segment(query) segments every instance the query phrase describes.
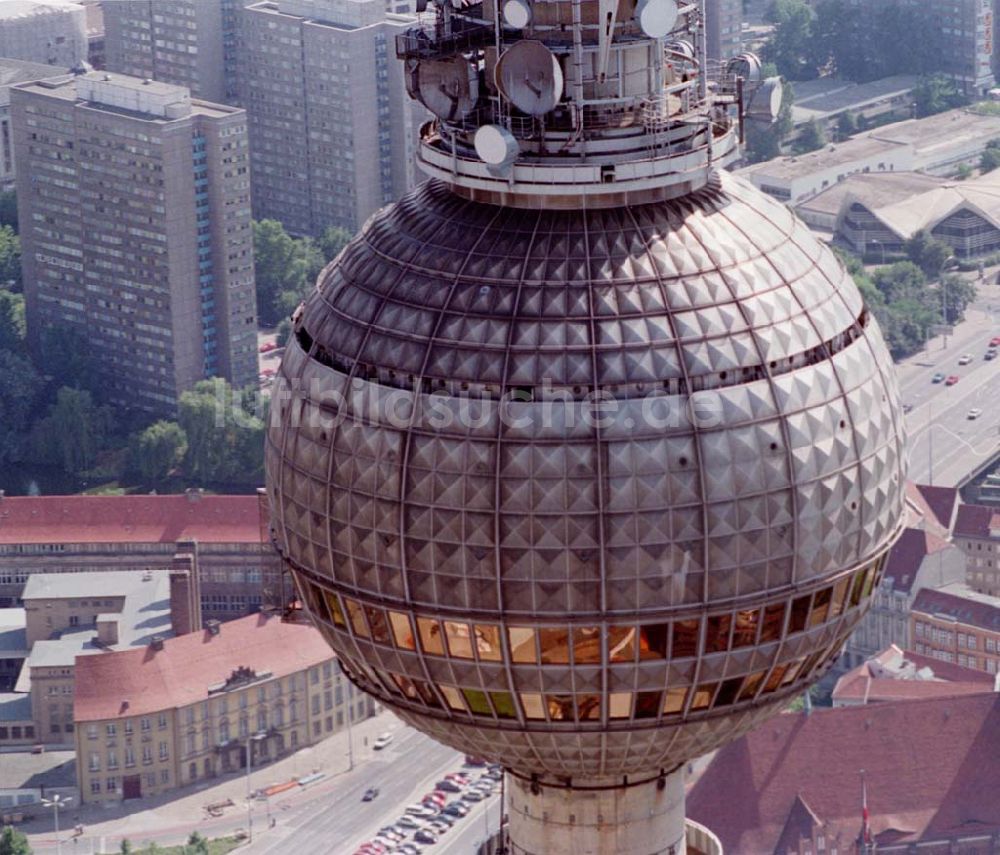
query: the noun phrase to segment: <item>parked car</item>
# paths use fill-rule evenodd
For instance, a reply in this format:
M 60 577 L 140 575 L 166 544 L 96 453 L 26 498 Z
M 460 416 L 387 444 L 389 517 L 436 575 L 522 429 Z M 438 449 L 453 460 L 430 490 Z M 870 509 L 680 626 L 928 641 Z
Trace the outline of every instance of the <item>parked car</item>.
M 461 792 L 461 788 L 459 784 L 454 781 L 447 779 L 439 781 L 434 785 L 436 789 L 444 792 L 455 793 Z
M 266 342 L 260 346 L 259 351 L 261 354 L 265 354 L 274 350 L 278 348 L 276 341 L 270 341 Z
M 388 746 L 393 740 L 393 735 L 389 732 L 383 732 L 377 736 L 373 743 L 374 750 L 381 750 Z
M 438 811 L 424 804 L 420 804 L 418 805 L 411 805 L 406 808 L 404 812 L 409 815 L 415 817 L 433 817 Z
M 399 818 L 396 824 L 400 827 L 405 829 L 412 830 L 419 828 L 422 824 L 422 822 L 418 822 L 416 818 L 408 814 Z
M 475 802 L 482 801 L 486 796 L 479 790 L 472 788 L 464 793 L 462 797 L 464 801 L 470 801 Z
M 445 806 L 442 812 L 460 818 L 466 816 L 469 812 L 469 806 L 462 802 L 463 801 L 456 800 Z
M 998 352 L 996 348 L 989 348 L 984 355 L 984 360 L 989 361 L 994 360 L 997 356 Z
M 427 829 L 440 836 L 450 830 L 450 824 L 441 820 L 434 820 L 429 823 L 429 828 Z
M 365 790 L 361 800 L 367 802 L 374 800 L 379 794 L 380 790 L 376 787 L 370 787 Z
M 970 420 L 974 420 L 979 418 L 983 413 L 983 409 L 976 407 L 977 408 L 971 408 L 968 412 L 966 417 Z
M 949 375 L 945 381 L 945 386 L 953 386 L 959 382 L 959 377 L 956 375 Z
M 431 845 L 437 843 L 437 836 L 430 831 L 425 829 L 420 829 L 414 835 L 414 840 L 422 844 Z
M 487 766 L 487 761 L 481 757 L 470 755 L 465 755 L 465 765 L 475 767 Z
M 394 826 L 386 826 L 378 830 L 378 835 L 387 837 L 395 842 L 400 842 L 405 838 L 405 834 Z
M 1000 336 L 995 336 L 990 340 L 989 345 L 991 347 L 1000 347 Z
M 939 383 L 944 382 L 946 378 L 945 374 L 941 372 L 936 372 L 932 377 L 932 383 Z
M 461 772 L 453 772 L 445 775 L 445 779 L 463 785 L 469 783 L 470 777 L 467 773 Z

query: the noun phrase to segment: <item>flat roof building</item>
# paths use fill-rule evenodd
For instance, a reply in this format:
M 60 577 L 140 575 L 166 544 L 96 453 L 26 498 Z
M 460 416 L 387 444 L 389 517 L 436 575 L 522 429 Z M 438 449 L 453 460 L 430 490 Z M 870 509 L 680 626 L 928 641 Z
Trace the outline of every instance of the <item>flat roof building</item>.
M 281 607 L 285 601 L 278 558 L 267 537 L 268 506 L 255 495 L 232 496 L 207 495 L 195 490 L 179 495 L 0 497 L 0 607 L 19 603 L 29 576 L 97 571 L 187 570 L 204 619 L 228 620 L 269 607 Z
M 232 11 L 238 0 L 115 0 L 103 4 L 105 61 L 108 70 L 142 78 L 150 78 L 187 87 L 196 98 L 223 103 L 232 104 L 232 83 L 226 78 L 233 62 L 227 62 L 224 49 L 224 17 L 227 13 L 232 37 Z
M 37 740 L 46 743 L 62 744 L 73 741 L 73 692 L 76 663 L 82 659 L 112 651 L 146 647 L 156 639 L 168 637 L 173 633 L 171 609 L 170 574 L 161 570 L 143 572 L 95 572 L 54 575 L 44 574 L 30 576 L 23 595 L 26 614 L 26 635 L 30 650 L 15 688 L 17 692 L 29 693 Z
M 724 61 L 740 53 L 742 46 L 743 0 L 708 0 L 705 9 L 705 24 L 708 56 L 712 59 Z
M 15 84 L 38 80 L 66 74 L 69 69 L 61 67 L 21 60 L 5 58 L 0 58 L 0 193 L 14 189 L 15 169 L 12 132 L 10 116 L 10 88 Z
M 88 58 L 88 44 L 85 8 L 72 0 L 0 0 L 0 57 L 30 61 L 41 64 L 71 67 Z
M 1000 509 L 980 505 L 964 504 L 959 507 L 954 528 L 954 543 L 965 552 L 967 559 L 966 583 L 976 591 L 995 596 L 1000 596 Z
M 252 249 L 249 161 L 244 111 L 193 99 L 184 87 L 103 72 L 92 72 L 14 86 L 11 97 L 26 310 L 29 344 L 38 353 L 45 345 L 46 335 L 74 329 L 89 342 L 91 360 L 110 401 L 170 417 L 175 415 L 180 394 L 200 380 L 220 375 L 238 388 L 257 383 L 256 309 Z
M 989 142 L 1000 137 L 1000 117 L 980 114 L 964 109 L 956 109 L 921 119 L 908 120 L 884 126 L 806 154 L 782 157 L 743 168 L 737 171 L 763 191 L 789 204 L 796 205 L 857 173 L 924 172 L 934 175 L 950 175 L 962 164 L 976 164 Z
M 394 36 L 416 23 L 416 18 L 386 13 L 384 0 L 265 0 L 237 10 L 237 73 L 239 101 L 247 110 L 251 149 L 255 217 L 277 219 L 294 234 L 318 234 L 331 225 L 354 231 L 377 209 L 401 196 L 413 183 L 413 154 L 416 141 L 403 79 L 404 67 L 394 56 Z
M 277 616 L 256 615 L 163 641 L 147 648 L 79 659 L 73 704 L 76 726 L 77 769 L 82 802 L 107 802 L 158 794 L 245 767 L 249 748 L 254 767 L 317 741 L 375 713 L 375 704 L 344 678 L 321 634 L 307 621 L 284 621 Z

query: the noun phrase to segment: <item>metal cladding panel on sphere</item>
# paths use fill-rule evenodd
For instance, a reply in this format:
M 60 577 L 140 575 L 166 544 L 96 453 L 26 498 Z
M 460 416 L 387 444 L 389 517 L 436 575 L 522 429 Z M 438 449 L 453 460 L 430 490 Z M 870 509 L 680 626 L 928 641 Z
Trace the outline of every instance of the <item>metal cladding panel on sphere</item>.
M 832 254 L 787 209 L 725 172 L 694 193 L 668 201 L 591 211 L 520 210 L 464 199 L 432 181 L 374 217 L 329 268 L 300 313 L 277 380 L 267 445 L 267 475 L 277 544 L 295 577 L 304 602 L 353 679 L 412 724 L 462 751 L 500 760 L 516 772 L 594 780 L 668 769 L 740 735 L 809 682 L 833 659 L 864 610 L 902 516 L 904 468 L 902 417 L 890 358 L 853 282 Z

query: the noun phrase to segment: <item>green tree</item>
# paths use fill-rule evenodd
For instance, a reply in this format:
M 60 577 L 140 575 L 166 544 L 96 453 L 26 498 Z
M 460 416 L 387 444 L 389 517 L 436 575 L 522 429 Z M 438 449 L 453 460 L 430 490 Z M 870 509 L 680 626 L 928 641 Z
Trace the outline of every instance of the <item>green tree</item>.
M 953 256 L 953 251 L 947 243 L 933 237 L 925 230 L 920 230 L 905 242 L 904 249 L 909 260 L 920 268 L 927 278 L 935 278 L 940 274 L 947 260 Z
M 18 230 L 18 218 L 16 194 L 12 191 L 0 192 L 0 226 L 10 226 L 16 233 Z
M 8 350 L 0 350 L 0 463 L 8 462 L 19 458 L 24 448 L 27 430 L 42 381 L 32 365 L 27 359 Z
M 278 325 L 276 333 L 276 344 L 280 347 L 286 346 L 291 335 L 293 327 L 292 323 L 289 317 L 284 317 Z
M 917 117 L 924 117 L 942 112 L 966 104 L 967 100 L 958 90 L 953 82 L 946 75 L 939 73 L 922 76 L 914 88 L 913 95 Z
M 812 29 L 814 15 L 809 6 L 802 0 L 773 0 L 767 11 L 767 20 L 774 25 L 773 34 L 764 47 L 764 58 L 776 65 L 779 74 L 791 80 L 807 80 L 816 77 L 815 48 Z
M 810 119 L 802 128 L 793 145 L 794 151 L 799 154 L 806 153 L 820 149 L 826 144 L 827 140 L 824 127 L 814 119 Z
M 21 261 L 20 240 L 13 228 L 4 224 L 0 229 L 0 287 L 10 287 L 19 288 L 21 284 Z
M 119 851 L 122 855 L 129 855 L 133 852 L 133 848 L 130 840 L 126 838 L 122 840 L 120 844 Z
M 64 326 L 51 326 L 43 329 L 40 334 L 41 347 L 38 362 L 39 369 L 46 375 L 55 379 L 57 385 L 88 389 L 92 392 L 99 389 L 99 381 L 94 370 L 89 341 L 85 333 L 76 327 Z
M 67 473 L 80 474 L 94 466 L 102 438 L 108 437 L 113 434 L 113 423 L 112 410 L 108 407 L 98 406 L 89 391 L 62 386 L 57 392 L 55 402 L 49 407 L 48 414 L 36 424 L 32 432 L 32 442 L 37 453 L 44 458 L 60 465 Z
M 963 163 L 958 166 L 955 176 L 957 180 L 964 181 L 971 177 L 974 172 L 973 168 L 967 163 Z M 1000 165 L 1000 159 L 998 159 L 998 165 Z
M 197 831 L 193 831 L 189 837 L 186 846 L 186 855 L 209 855 L 209 847 L 207 839 Z
M 188 447 L 183 462 L 184 472 L 189 478 L 206 482 L 227 483 L 260 483 L 263 479 L 263 422 L 253 414 L 227 383 L 219 377 L 197 383 L 194 388 L 181 395 L 178 421 L 188 440 Z
M 837 118 L 837 131 L 839 139 L 845 139 L 858 132 L 859 128 L 856 114 L 849 110 L 840 114 Z
M 327 263 L 333 260 L 347 244 L 350 240 L 352 236 L 350 232 L 345 229 L 334 226 L 327 227 L 317 241 L 318 246 L 324 258 Z
M 5 826 L 0 834 L 0 855 L 32 855 L 32 851 L 27 838 L 23 833 L 15 829 L 11 826 Z
M 130 468 L 148 482 L 162 481 L 180 464 L 186 453 L 188 445 L 187 438 L 182 428 L 176 422 L 160 420 L 154 423 L 140 433 L 133 435 L 129 445 Z
M 980 163 L 980 171 L 985 174 L 992 171 L 1000 166 L 1000 139 L 996 139 L 988 142 L 986 148 L 981 156 Z
M 960 323 L 964 319 L 966 310 L 970 304 L 974 302 L 978 293 L 975 284 L 964 277 L 956 274 L 947 274 L 941 278 L 939 285 L 935 290 L 935 298 L 942 306 L 943 319 L 945 323 L 950 324 Z
M 0 349 L 17 352 L 21 352 L 24 346 L 25 330 L 24 300 L 22 296 L 0 288 Z
M 310 238 L 295 239 L 287 233 L 281 223 L 275 220 L 263 220 L 254 223 L 254 260 L 259 316 L 262 325 L 273 325 L 295 308 L 305 297 L 325 263 L 323 253 L 315 241 Z

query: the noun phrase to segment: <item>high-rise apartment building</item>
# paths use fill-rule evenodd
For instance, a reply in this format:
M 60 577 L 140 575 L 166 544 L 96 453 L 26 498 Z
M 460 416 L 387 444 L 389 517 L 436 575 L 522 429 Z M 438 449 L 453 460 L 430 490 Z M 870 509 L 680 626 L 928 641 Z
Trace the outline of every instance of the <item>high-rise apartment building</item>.
M 246 118 L 242 110 L 192 99 L 183 87 L 98 71 L 19 85 L 10 90 L 29 342 L 36 350 L 44 345 L 47 328 L 72 328 L 87 336 L 94 365 L 112 400 L 153 412 L 174 413 L 180 393 L 205 377 L 222 376 L 239 388 L 257 380 L 256 325 Z
M 409 104 L 406 98 L 402 64 L 395 59 L 394 36 L 415 23 L 415 19 L 385 12 L 385 0 L 264 0 L 237 11 L 237 72 L 240 102 L 247 110 L 253 170 L 255 216 L 278 219 L 294 234 L 317 234 L 330 224 L 354 230 L 378 208 L 402 195 L 412 183 L 412 139 Z
M 743 0 L 707 0 L 705 21 L 708 55 L 710 59 L 726 60 L 740 53 L 742 44 Z
M 217 102 L 234 103 L 227 96 L 226 70 L 233 64 L 224 58 L 224 9 L 233 5 L 237 0 L 116 0 L 104 5 L 106 65 L 108 69 L 124 74 L 186 86 L 195 97 Z
M 18 0 L 18 2 L 0 2 L 0 57 L 19 59 L 44 64 L 70 67 L 88 58 L 88 43 L 85 8 L 70 0 Z
M 28 61 L 0 58 L 0 191 L 13 190 L 15 170 L 10 119 L 10 88 L 15 84 L 65 74 L 68 69 Z

